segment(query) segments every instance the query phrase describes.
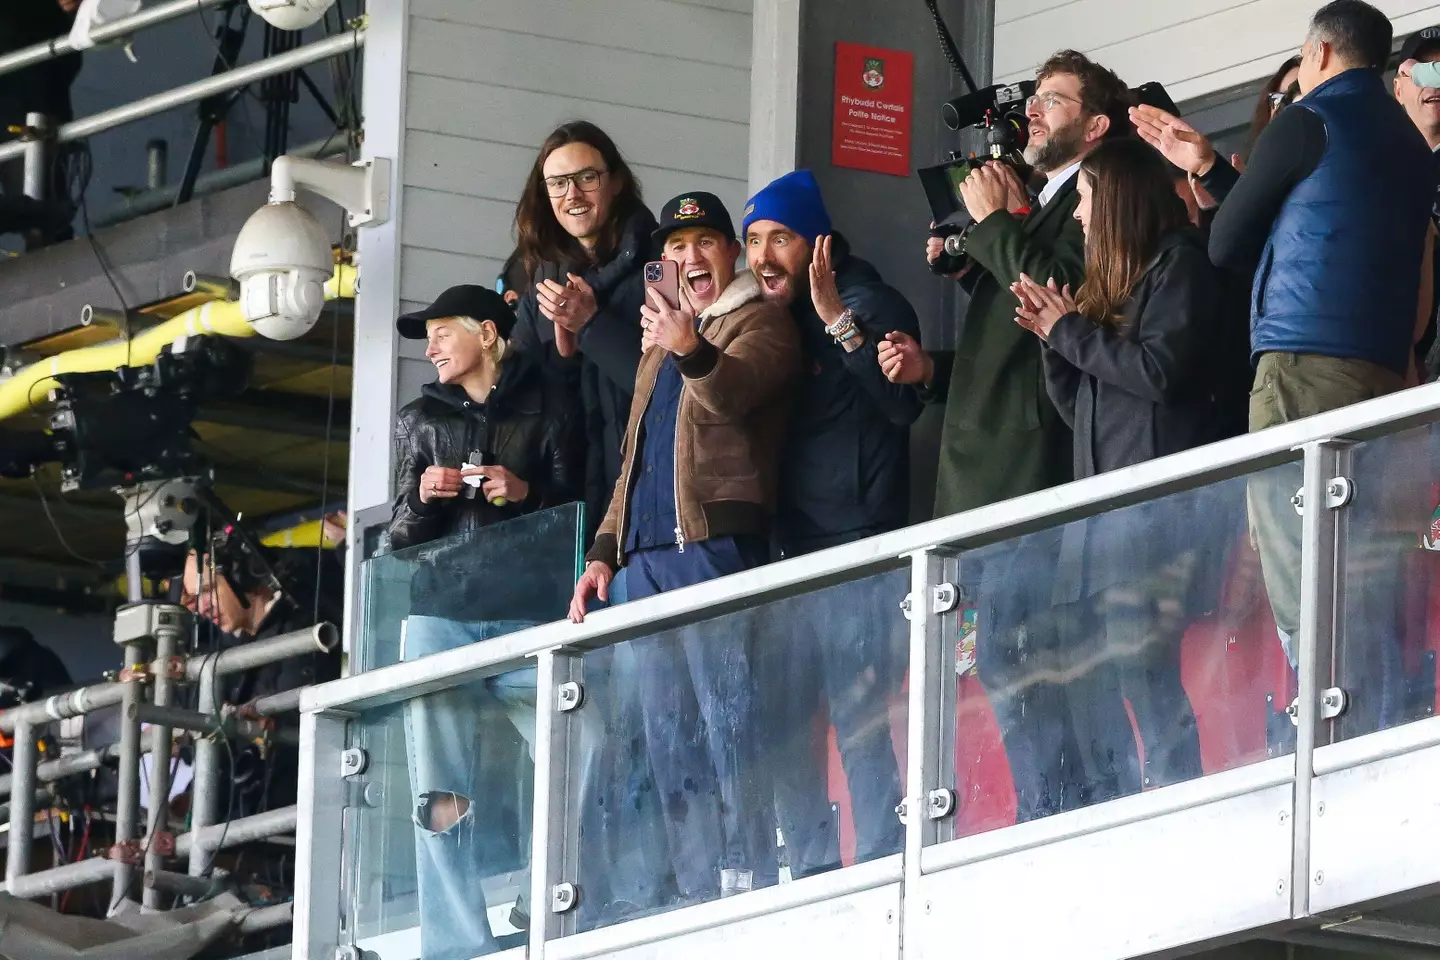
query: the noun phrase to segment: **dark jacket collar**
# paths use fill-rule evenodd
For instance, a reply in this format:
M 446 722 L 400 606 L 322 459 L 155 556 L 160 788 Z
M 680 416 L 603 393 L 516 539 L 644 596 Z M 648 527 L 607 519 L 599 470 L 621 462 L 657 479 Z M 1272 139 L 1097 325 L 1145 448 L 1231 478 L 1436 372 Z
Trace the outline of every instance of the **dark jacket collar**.
M 658 225 L 650 211 L 641 205 L 629 217 L 624 225 L 617 250 L 608 262 L 577 271 L 598 295 L 604 295 L 617 286 L 649 259 L 652 247 L 651 235 Z M 544 279 L 558 271 L 563 282 L 564 274 L 572 268 L 570 264 L 542 264 L 531 279 L 536 286 Z
M 1319 98 L 1363 92 L 1378 93 L 1388 99 L 1389 95 L 1385 88 L 1382 76 L 1378 71 L 1364 68 L 1354 68 L 1343 72 L 1321 83 L 1296 102 L 1302 104 L 1308 101 L 1312 102 Z
M 1074 207 L 1067 202 L 1075 193 L 1078 172 L 1064 183 L 1051 198 L 1049 202 L 1033 212 L 1026 220 L 1024 225 L 1027 233 L 1032 233 L 1042 224 L 1063 210 L 1063 216 L 1068 217 L 1073 214 Z M 1034 202 L 1039 204 L 1038 197 Z
M 528 388 L 532 379 L 541 373 L 536 362 L 528 353 L 511 347 L 506 353 L 501 366 L 501 376 L 484 403 L 485 408 L 494 420 L 512 414 L 535 414 L 541 410 L 538 394 Z M 473 404 L 462 386 L 433 381 L 422 386 L 422 395 L 429 403 L 451 411 L 461 411 Z

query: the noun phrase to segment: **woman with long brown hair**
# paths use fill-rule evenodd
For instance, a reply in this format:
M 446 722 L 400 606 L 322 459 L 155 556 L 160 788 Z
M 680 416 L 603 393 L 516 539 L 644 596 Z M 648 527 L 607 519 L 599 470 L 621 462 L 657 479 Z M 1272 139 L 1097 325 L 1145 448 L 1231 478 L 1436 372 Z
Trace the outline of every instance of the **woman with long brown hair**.
M 1282 108 L 1298 95 L 1298 78 L 1301 59 L 1299 55 L 1292 55 L 1281 64 L 1262 89 L 1255 107 L 1246 143 L 1245 156 L 1249 155 L 1260 135 Z
M 641 352 L 640 308 L 644 302 L 643 264 L 649 257 L 655 220 L 642 201 L 640 184 L 609 135 L 588 121 L 572 121 L 558 127 L 542 144 L 516 210 L 517 257 L 532 285 L 518 305 L 514 344 L 568 370 L 583 411 L 587 446 L 585 500 L 592 527 L 604 515 L 621 463 L 620 452 Z
M 1217 403 L 1224 391 L 1243 388 L 1216 375 L 1224 345 L 1217 273 L 1174 188 L 1169 164 L 1138 138 L 1106 143 L 1084 159 L 1076 181 L 1081 200 L 1076 214 L 1086 232 L 1086 280 L 1075 293 L 1025 277 L 1015 287 L 1018 322 L 1041 338 L 1049 396 L 1074 434 L 1074 473 L 1079 480 L 1221 439 Z M 1069 699 L 1080 715 L 1075 722 L 1086 796 L 1095 801 L 1201 775 L 1196 718 L 1180 680 L 1179 645 L 1191 618 L 1208 609 L 1209 598 L 1195 596 L 1215 555 L 1229 539 L 1208 533 L 1212 508 L 1202 495 L 1189 495 L 1118 510 L 1068 526 L 1063 535 L 1055 602 L 1073 605 L 1076 636 L 1067 646 Z M 1143 746 L 1143 770 L 1124 703 L 1129 702 Z

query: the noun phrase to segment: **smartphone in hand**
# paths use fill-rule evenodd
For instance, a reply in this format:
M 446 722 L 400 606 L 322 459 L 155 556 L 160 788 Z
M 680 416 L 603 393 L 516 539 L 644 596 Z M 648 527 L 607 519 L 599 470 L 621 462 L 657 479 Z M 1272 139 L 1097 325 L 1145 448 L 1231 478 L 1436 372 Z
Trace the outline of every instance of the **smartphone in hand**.
M 680 310 L 680 300 L 678 266 L 677 262 L 666 260 L 646 262 L 644 269 L 644 279 L 646 287 L 655 289 L 672 309 Z

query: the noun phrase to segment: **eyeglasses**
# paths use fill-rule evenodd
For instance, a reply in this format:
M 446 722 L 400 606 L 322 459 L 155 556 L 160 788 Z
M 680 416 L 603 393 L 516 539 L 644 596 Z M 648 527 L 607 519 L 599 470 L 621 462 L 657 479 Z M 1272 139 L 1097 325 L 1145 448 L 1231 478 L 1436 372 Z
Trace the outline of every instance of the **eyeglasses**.
M 601 179 L 608 171 L 591 168 L 586 168 L 573 173 L 558 175 L 544 178 L 544 182 L 548 195 L 553 198 L 559 198 L 566 195 L 572 182 L 584 193 L 592 193 L 598 189 Z
M 1026 107 L 1027 113 L 1039 106 L 1043 112 L 1048 112 L 1060 106 L 1065 102 L 1070 102 L 1081 106 L 1081 100 L 1053 91 L 1048 91 L 1042 94 L 1033 95 L 1026 100 Z

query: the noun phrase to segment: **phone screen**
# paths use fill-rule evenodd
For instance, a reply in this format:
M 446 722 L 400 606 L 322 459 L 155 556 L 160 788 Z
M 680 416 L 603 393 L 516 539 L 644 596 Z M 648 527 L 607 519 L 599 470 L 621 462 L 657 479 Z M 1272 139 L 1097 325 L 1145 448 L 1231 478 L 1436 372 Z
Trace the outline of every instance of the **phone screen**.
M 654 288 L 673 309 L 680 309 L 678 264 L 669 260 L 648 261 L 644 268 L 644 278 L 647 288 Z

